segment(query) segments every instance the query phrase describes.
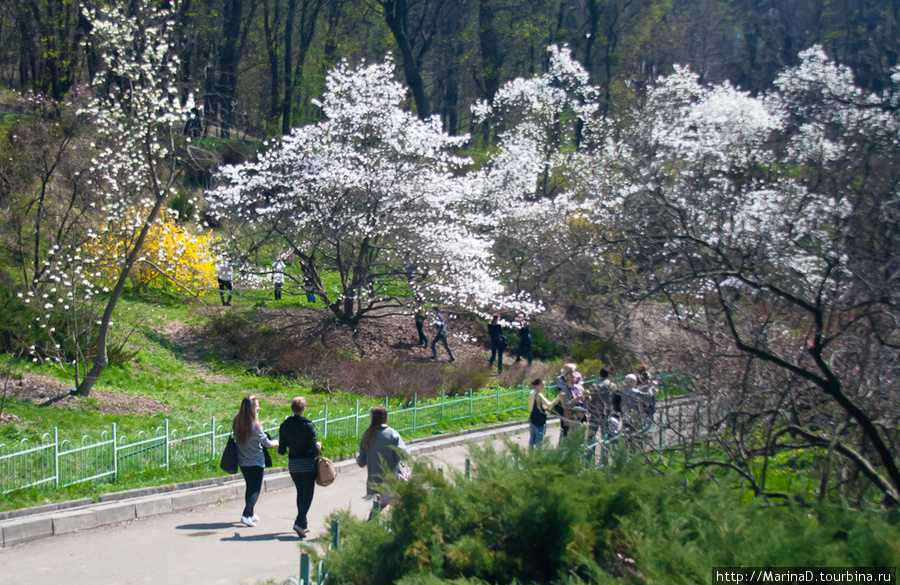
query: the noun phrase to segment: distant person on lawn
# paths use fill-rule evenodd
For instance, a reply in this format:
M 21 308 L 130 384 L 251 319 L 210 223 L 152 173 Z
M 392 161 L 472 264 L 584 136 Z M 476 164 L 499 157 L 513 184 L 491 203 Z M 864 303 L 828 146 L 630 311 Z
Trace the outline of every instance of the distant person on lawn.
M 285 263 L 279 258 L 277 258 L 273 264 L 272 280 L 274 285 L 274 299 L 277 301 L 282 299 L 282 290 L 285 278 L 284 273 Z
M 233 293 L 233 270 L 231 260 L 226 256 L 219 265 L 217 271 L 217 277 L 221 301 L 223 306 L 230 306 Z M 226 290 L 227 292 L 227 300 L 226 297 Z
M 502 326 L 500 323 L 500 315 L 495 313 L 492 316 L 491 322 L 488 326 L 488 332 L 490 340 L 491 350 L 491 356 L 489 360 L 489 368 L 492 368 L 496 357 L 498 366 L 498 374 L 502 374 L 503 368 L 503 354 L 506 348 L 506 338 L 502 332 Z
M 423 330 L 427 318 L 427 314 L 424 306 L 420 306 L 415 315 L 414 320 L 418 335 L 418 340 L 417 345 L 428 347 L 428 339 Z
M 527 358 L 528 367 L 532 365 L 532 341 L 529 321 L 525 315 L 519 315 L 518 319 L 519 325 L 519 342 L 515 359 L 515 363 L 519 363 L 523 356 Z
M 449 356 L 449 361 L 451 362 L 455 361 L 455 359 L 447 341 L 447 330 L 444 318 L 440 311 L 439 307 L 435 307 L 434 310 L 435 315 L 433 323 L 436 333 L 435 337 L 432 341 L 431 346 L 433 354 L 433 359 L 437 359 L 437 355 L 436 344 L 440 341 L 442 342 Z
M 233 431 L 237 448 L 239 468 L 245 481 L 245 505 L 240 522 L 246 526 L 253 527 L 260 519 L 254 512 L 255 505 L 259 497 L 262 486 L 265 462 L 264 448 L 274 448 L 279 446 L 278 441 L 271 440 L 263 430 L 258 417 L 259 405 L 257 395 L 250 395 L 242 399 L 238 414 L 233 418 Z
M 283 455 L 288 452 L 288 469 L 297 492 L 297 515 L 292 529 L 303 539 L 309 533 L 307 517 L 313 497 L 317 472 L 316 467 L 316 460 L 321 450 L 321 443 L 317 442 L 315 424 L 303 416 L 307 405 L 306 398 L 296 396 L 291 403 L 292 416 L 288 417 L 280 426 L 278 454 Z

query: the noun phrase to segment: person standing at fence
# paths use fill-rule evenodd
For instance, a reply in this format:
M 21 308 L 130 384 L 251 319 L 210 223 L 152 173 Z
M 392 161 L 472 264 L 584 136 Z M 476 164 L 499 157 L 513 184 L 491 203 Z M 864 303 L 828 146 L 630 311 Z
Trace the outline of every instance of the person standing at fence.
M 288 417 L 280 426 L 278 451 L 280 455 L 288 454 L 288 469 L 296 490 L 297 515 L 292 529 L 303 539 L 309 533 L 307 516 L 313 498 L 316 476 L 316 459 L 321 451 L 321 443 L 317 442 L 315 424 L 304 416 L 307 404 L 305 397 L 295 397 L 291 403 L 292 416 Z
M 431 343 L 431 347 L 433 355 L 433 359 L 437 359 L 437 355 L 436 344 L 440 341 L 442 342 L 449 356 L 449 361 L 451 362 L 456 361 L 449 346 L 447 338 L 447 327 L 443 316 L 440 311 L 439 307 L 434 307 L 435 317 L 433 323 L 436 334 Z
M 382 406 L 374 406 L 371 410 L 369 427 L 362 436 L 356 461 L 359 466 L 367 468 L 367 498 L 378 497 L 377 506 L 387 506 L 390 502 L 379 488 L 385 481 L 386 477 L 395 476 L 402 460 L 402 455 L 409 455 L 409 450 L 398 431 L 387 425 L 388 416 L 387 409 Z M 373 507 L 373 511 L 370 518 L 376 514 L 377 507 Z
M 544 382 L 540 377 L 532 381 L 533 389 L 529 395 L 529 428 L 530 432 L 529 449 L 534 449 L 540 446 L 544 438 L 546 430 L 546 423 L 548 414 L 560 400 L 560 394 L 553 401 L 549 401 L 543 393 L 544 389 Z
M 574 363 L 565 364 L 556 380 L 562 412 L 560 426 L 560 444 L 564 441 L 571 429 L 576 427 L 585 420 L 585 412 L 583 400 L 584 391 L 582 382 L 583 378 Z
M 233 418 L 233 430 L 237 446 L 238 464 L 246 485 L 245 498 L 245 505 L 240 522 L 246 526 L 253 527 L 260 518 L 253 512 L 261 490 L 265 465 L 265 457 L 262 449 L 279 447 L 278 441 L 271 440 L 263 430 L 258 418 L 259 405 L 257 395 L 250 395 L 242 399 L 238 414 Z
M 498 374 L 502 374 L 503 368 L 503 354 L 506 348 L 507 339 L 502 333 L 502 327 L 499 314 L 493 314 L 490 324 L 488 326 L 488 332 L 490 340 L 491 350 L 491 356 L 489 360 L 489 368 L 492 368 L 496 357 L 498 366 Z
M 598 430 L 604 428 L 612 412 L 612 398 L 615 391 L 615 384 L 610 380 L 608 369 L 602 368 L 600 371 L 600 379 L 586 396 L 585 401 L 588 417 L 588 443 L 592 442 L 596 436 Z

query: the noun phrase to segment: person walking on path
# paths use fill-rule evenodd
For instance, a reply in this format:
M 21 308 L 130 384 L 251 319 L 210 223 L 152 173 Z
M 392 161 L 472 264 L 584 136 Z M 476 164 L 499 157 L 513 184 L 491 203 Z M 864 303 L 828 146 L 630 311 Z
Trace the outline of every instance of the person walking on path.
M 415 314 L 414 319 L 418 335 L 418 340 L 417 345 L 428 347 L 428 339 L 423 330 L 425 322 L 427 317 L 425 307 L 421 305 Z
M 276 301 L 281 300 L 282 296 L 282 290 L 285 278 L 284 273 L 285 263 L 280 258 L 276 258 L 275 262 L 273 262 L 273 269 L 272 278 L 274 286 L 274 297 Z
M 225 257 L 219 265 L 217 271 L 217 277 L 221 301 L 223 306 L 230 306 L 233 293 L 233 270 L 231 262 L 229 258 Z M 227 292 L 227 300 L 226 297 L 226 290 Z
M 245 498 L 245 505 L 240 522 L 252 528 L 260 518 L 254 513 L 254 508 L 259 497 L 262 485 L 265 463 L 265 457 L 263 449 L 279 447 L 278 441 L 271 440 L 263 430 L 258 418 L 259 405 L 257 395 L 250 395 L 242 399 L 238 414 L 233 418 L 233 430 L 237 446 L 238 464 L 246 485 Z
M 518 319 L 519 325 L 519 342 L 516 357 L 514 363 L 519 363 L 522 357 L 526 357 L 528 366 L 532 366 L 532 341 L 529 321 L 524 315 L 520 315 Z
M 382 406 L 374 406 L 371 410 L 369 427 L 362 436 L 356 461 L 359 466 L 367 468 L 367 479 L 366 498 L 377 497 L 378 501 L 376 505 L 385 506 L 391 502 L 379 489 L 380 485 L 384 483 L 386 477 L 396 476 L 398 467 L 402 460 L 401 454 L 409 455 L 409 450 L 398 431 L 387 425 L 388 416 L 387 409 Z M 377 508 L 373 507 L 372 516 L 376 513 Z
M 501 316 L 495 313 L 488 327 L 488 333 L 490 338 L 491 350 L 491 356 L 489 362 L 489 368 L 492 368 L 496 357 L 498 366 L 498 374 L 502 374 L 503 366 L 502 360 L 506 345 L 506 338 L 502 333 L 502 326 L 499 321 Z
M 444 318 L 440 311 L 439 307 L 434 308 L 435 317 L 433 323 L 435 328 L 436 334 L 431 343 L 431 347 L 433 355 L 433 359 L 437 359 L 437 353 L 436 344 L 441 341 L 449 356 L 449 361 L 454 363 L 455 359 L 447 341 L 447 330 Z
M 529 428 L 530 432 L 529 445 L 529 449 L 534 449 L 540 446 L 544 438 L 546 430 L 546 423 L 548 414 L 552 409 L 561 399 L 559 394 L 551 403 L 543 393 L 544 387 L 544 382 L 540 377 L 532 381 L 533 389 L 529 395 Z
M 293 529 L 302 540 L 309 533 L 307 516 L 313 498 L 316 476 L 316 458 L 321 452 L 321 443 L 317 442 L 315 424 L 303 416 L 307 405 L 305 397 L 295 397 L 291 403 L 292 416 L 288 417 L 280 426 L 279 437 L 278 454 L 283 455 L 288 452 L 288 469 L 296 490 L 297 514 Z

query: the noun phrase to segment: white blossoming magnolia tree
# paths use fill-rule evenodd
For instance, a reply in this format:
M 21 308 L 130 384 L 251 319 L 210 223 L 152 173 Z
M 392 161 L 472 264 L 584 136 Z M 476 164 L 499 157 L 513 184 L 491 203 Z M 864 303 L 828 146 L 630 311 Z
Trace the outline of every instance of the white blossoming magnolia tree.
M 134 264 L 141 259 L 142 247 L 148 232 L 173 190 L 177 160 L 176 146 L 185 125 L 195 107 L 192 96 L 185 97 L 177 84 L 179 63 L 176 52 L 180 49 L 173 44 L 177 2 L 169 2 L 163 8 L 150 0 L 138 0 L 127 5 L 84 11 L 92 27 L 91 40 L 102 59 L 102 69 L 94 81 L 95 97 L 83 111 L 95 125 L 97 136 L 92 171 L 101 177 L 91 186 L 104 196 L 105 225 L 99 228 L 104 231 L 121 228 L 124 221 L 134 224 L 123 228 L 129 234 L 136 233 L 115 260 L 120 266 L 99 320 L 91 368 L 76 386 L 78 394 L 87 396 L 108 363 L 107 342 L 114 312 Z M 75 282 L 89 282 L 92 274 L 85 273 L 74 277 Z
M 483 101 L 472 108 L 478 121 L 497 124 L 503 129 L 498 136 L 498 150 L 471 179 L 478 197 L 473 202 L 474 210 L 482 212 L 483 227 L 494 237 L 495 268 L 517 292 L 545 296 L 553 289 L 571 292 L 587 280 L 572 273 L 577 265 L 579 273 L 594 262 L 580 263 L 593 241 L 591 228 L 580 221 L 581 195 L 568 190 L 579 161 L 602 134 L 603 124 L 598 119 L 598 90 L 588 83 L 588 74 L 565 47 L 550 46 L 548 72 L 530 79 L 517 78 L 500 87 L 491 105 Z
M 897 412 L 900 337 L 897 274 L 898 231 L 896 207 L 900 154 L 897 87 L 881 95 L 869 95 L 853 86 L 851 72 L 832 63 L 817 47 L 802 54 L 802 65 L 782 72 L 768 96 L 754 97 L 728 86 L 702 86 L 692 72 L 681 68 L 659 82 L 633 114 L 634 126 L 595 147 L 590 171 L 580 175 L 581 211 L 594 225 L 610 227 L 597 253 L 628 259 L 628 286 L 657 303 L 668 298 L 672 320 L 708 344 L 708 352 L 699 357 L 706 370 L 697 369 L 698 385 L 720 400 L 730 431 L 716 435 L 729 459 L 701 461 L 698 465 L 721 465 L 738 471 L 759 494 L 783 496 L 766 485 L 767 461 L 801 446 L 822 453 L 821 497 L 862 476 L 853 495 L 861 500 L 884 494 L 893 502 L 900 494 L 898 416 Z
M 538 308 L 526 298 L 509 296 L 491 270 L 491 238 L 478 234 L 476 218 L 467 212 L 471 183 L 457 176 L 469 161 L 452 153 L 469 139 L 443 134 L 438 117 L 420 120 L 403 109 L 404 88 L 392 79 L 393 67 L 391 61 L 352 68 L 344 62 L 327 77 L 327 91 L 319 104 L 326 120 L 296 129 L 253 162 L 222 169 L 220 186 L 207 196 L 216 213 L 245 230 L 251 225 L 249 240 L 238 243 L 243 250 L 253 249 L 266 240 L 291 250 L 301 265 L 305 288 L 320 295 L 337 320 L 354 327 L 364 318 L 400 310 L 405 302 L 392 292 L 408 279 L 418 301 L 446 302 L 483 312 L 505 307 L 534 311 Z M 322 276 L 332 270 L 339 276 L 338 290 L 329 290 Z

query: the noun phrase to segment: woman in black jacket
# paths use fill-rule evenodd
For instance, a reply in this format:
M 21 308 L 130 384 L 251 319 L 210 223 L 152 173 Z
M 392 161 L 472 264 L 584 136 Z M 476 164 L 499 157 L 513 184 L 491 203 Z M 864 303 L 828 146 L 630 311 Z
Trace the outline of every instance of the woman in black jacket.
M 314 424 L 303 416 L 306 408 L 306 400 L 302 397 L 295 397 L 291 403 L 292 416 L 288 418 L 280 425 L 278 453 L 282 455 L 288 450 L 289 471 L 297 491 L 297 515 L 293 529 L 302 540 L 309 532 L 307 521 L 307 514 L 311 505 L 315 486 L 316 472 L 315 458 L 320 454 L 321 445 L 316 439 L 316 432 Z

